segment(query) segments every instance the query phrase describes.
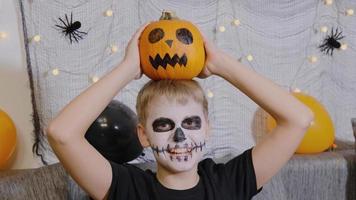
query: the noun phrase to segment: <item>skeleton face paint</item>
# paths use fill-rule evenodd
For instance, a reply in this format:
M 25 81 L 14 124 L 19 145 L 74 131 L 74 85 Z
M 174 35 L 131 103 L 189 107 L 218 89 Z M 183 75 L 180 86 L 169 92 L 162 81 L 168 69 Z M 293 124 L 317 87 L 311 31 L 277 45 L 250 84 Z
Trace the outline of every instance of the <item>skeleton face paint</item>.
M 189 117 L 185 119 L 184 119 L 181 125 L 184 128 L 190 130 L 199 130 L 201 127 L 201 118 L 198 116 L 191 116 L 193 117 Z
M 193 168 L 201 159 L 205 148 L 207 132 L 207 120 L 204 114 L 202 105 L 189 98 L 185 105 L 180 104 L 175 101 L 170 101 L 165 97 L 159 97 L 149 105 L 148 112 L 148 117 L 146 123 L 146 132 L 158 164 L 175 172 L 188 170 Z
M 156 119 L 153 123 L 152 125 L 153 129 L 153 131 L 158 132 L 164 132 L 169 131 L 173 129 L 174 129 L 175 125 L 174 121 L 173 121 L 170 119 L 161 117 L 161 118 Z

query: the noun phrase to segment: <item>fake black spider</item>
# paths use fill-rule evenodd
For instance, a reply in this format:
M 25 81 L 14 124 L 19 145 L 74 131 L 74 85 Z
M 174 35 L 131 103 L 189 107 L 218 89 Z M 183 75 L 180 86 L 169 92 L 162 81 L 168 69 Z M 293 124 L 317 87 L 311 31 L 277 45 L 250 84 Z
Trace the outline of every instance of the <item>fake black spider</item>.
M 56 24 L 55 26 L 61 29 L 62 33 L 66 36 L 69 37 L 70 43 L 74 42 L 73 39 L 77 42 L 81 39 L 83 39 L 83 36 L 87 34 L 86 32 L 79 31 L 80 26 L 81 28 L 81 23 L 78 21 L 73 22 L 73 17 L 71 12 L 70 20 L 69 22 L 68 17 L 66 13 L 65 16 L 66 23 L 63 19 L 59 18 L 58 18 L 62 23 L 64 25 L 60 25 Z
M 340 40 L 345 37 L 341 35 L 342 33 L 342 31 L 339 32 L 337 27 L 334 34 L 334 30 L 332 27 L 331 34 L 332 35 L 329 35 L 324 39 L 322 44 L 319 47 L 321 51 L 327 55 L 330 53 L 331 57 L 333 54 L 333 52 L 335 48 L 339 49 L 341 46 L 340 42 L 337 41 Z

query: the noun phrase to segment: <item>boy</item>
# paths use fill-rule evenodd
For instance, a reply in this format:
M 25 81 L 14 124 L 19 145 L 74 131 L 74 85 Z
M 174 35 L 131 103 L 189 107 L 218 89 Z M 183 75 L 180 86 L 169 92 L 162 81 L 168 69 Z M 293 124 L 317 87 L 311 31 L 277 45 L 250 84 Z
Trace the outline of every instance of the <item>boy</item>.
M 266 139 L 237 157 L 224 164 L 216 164 L 210 159 L 206 159 L 200 162 L 209 132 L 209 126 L 206 100 L 200 86 L 194 81 L 151 81 L 140 91 L 137 101 L 137 111 L 139 118 L 139 124 L 137 128 L 140 141 L 143 146 L 152 148 L 157 161 L 157 173 L 141 170 L 128 164 L 120 165 L 108 161 L 102 156 L 85 140 L 84 135 L 90 125 L 104 109 L 117 93 L 130 81 L 141 76 L 138 46 L 139 37 L 146 24 L 137 31 L 127 46 L 124 59 L 118 66 L 68 104 L 49 125 L 47 131 L 49 142 L 64 167 L 79 185 L 92 197 L 98 199 L 250 199 L 259 192 L 263 185 L 275 175 L 294 153 L 313 118 L 313 113 L 305 106 L 287 92 L 279 87 L 269 80 L 248 69 L 231 57 L 217 49 L 213 44 L 204 39 L 207 57 L 206 64 L 199 77 L 204 78 L 214 74 L 222 77 L 247 95 L 275 118 L 278 125 Z

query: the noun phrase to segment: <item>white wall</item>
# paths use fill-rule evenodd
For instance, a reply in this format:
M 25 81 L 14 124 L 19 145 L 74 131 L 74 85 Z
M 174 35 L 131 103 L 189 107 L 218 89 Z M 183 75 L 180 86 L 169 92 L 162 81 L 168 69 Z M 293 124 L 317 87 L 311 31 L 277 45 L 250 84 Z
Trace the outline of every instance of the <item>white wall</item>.
M 0 39 L 0 108 L 10 116 L 14 122 L 17 129 L 17 148 L 12 160 L 7 167 L 14 169 L 35 168 L 41 165 L 39 161 L 32 154 L 33 127 L 31 118 L 32 110 L 28 77 L 26 69 L 24 45 L 23 42 L 23 37 L 19 30 L 21 30 L 18 21 L 18 15 L 14 0 L 0 0 L 0 32 L 6 32 L 8 36 L 4 39 Z

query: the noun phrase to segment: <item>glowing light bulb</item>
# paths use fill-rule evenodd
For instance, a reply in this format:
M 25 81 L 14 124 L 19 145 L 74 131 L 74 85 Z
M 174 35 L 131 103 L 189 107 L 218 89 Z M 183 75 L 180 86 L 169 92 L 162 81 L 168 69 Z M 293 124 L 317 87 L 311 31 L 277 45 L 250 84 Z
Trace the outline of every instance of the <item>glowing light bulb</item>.
M 320 29 L 321 32 L 326 33 L 328 30 L 327 26 L 322 26 Z
M 253 56 L 250 54 L 246 56 L 246 57 L 248 61 L 252 61 L 253 60 Z
M 348 44 L 345 43 L 341 44 L 340 49 L 342 50 L 346 50 L 348 46 L 346 45 Z
M 354 10 L 352 9 L 347 9 L 346 11 L 346 15 L 349 16 L 355 15 L 354 14 Z
M 52 75 L 56 76 L 59 75 L 59 70 L 60 69 L 56 68 L 52 70 Z
M 232 23 L 233 25 L 238 26 L 240 25 L 240 20 L 236 19 L 234 19 Z
M 226 30 L 227 29 L 223 26 L 219 26 L 219 31 L 221 32 L 225 32 Z
M 207 95 L 208 98 L 213 98 L 214 96 L 213 92 L 210 90 L 208 90 Z
M 112 53 L 116 53 L 118 50 L 118 49 L 117 45 L 111 45 L 111 51 Z
M 36 35 L 31 39 L 35 42 L 39 42 L 41 39 L 40 35 Z
M 105 12 L 105 16 L 109 17 L 113 16 L 113 11 L 110 9 L 109 9 Z
M 100 78 L 97 76 L 95 75 L 91 77 L 91 82 L 93 83 L 97 83 L 95 82 L 99 81 Z
M 307 59 L 309 59 L 309 62 L 314 63 L 316 63 L 318 60 L 319 59 L 315 56 L 311 56 Z
M 332 5 L 333 1 L 334 0 L 326 0 L 323 2 L 327 5 Z
M 5 39 L 7 37 L 7 33 L 5 32 L 0 32 L 0 39 Z

